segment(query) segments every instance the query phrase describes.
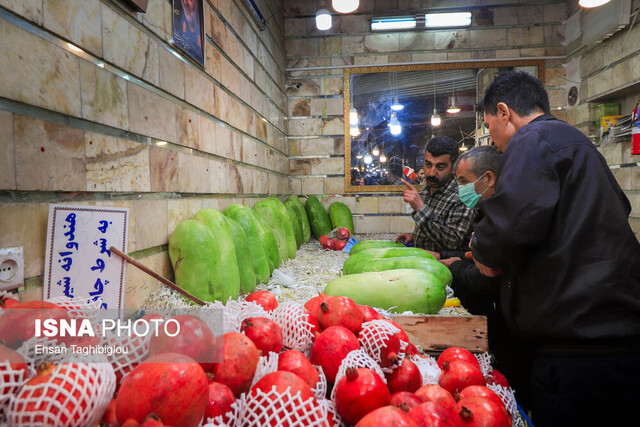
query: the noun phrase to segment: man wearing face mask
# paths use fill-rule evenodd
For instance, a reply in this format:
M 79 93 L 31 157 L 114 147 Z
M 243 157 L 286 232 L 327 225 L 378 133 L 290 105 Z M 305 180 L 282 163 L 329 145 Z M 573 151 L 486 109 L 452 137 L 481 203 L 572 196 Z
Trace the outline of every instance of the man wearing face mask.
M 457 181 L 453 177 L 453 171 L 452 167 L 459 154 L 458 143 L 451 137 L 436 137 L 427 142 L 423 169 L 426 177 L 426 185 L 420 194 L 414 186 L 403 180 L 406 187 L 403 194 L 404 201 L 410 204 L 413 210 L 412 216 L 416 224 L 413 234 L 403 233 L 395 240 L 407 244 L 413 242 L 415 247 L 434 252 L 443 257 L 449 257 L 455 254 L 462 254 L 467 250 L 474 223 L 475 211 L 464 205 L 459 198 Z

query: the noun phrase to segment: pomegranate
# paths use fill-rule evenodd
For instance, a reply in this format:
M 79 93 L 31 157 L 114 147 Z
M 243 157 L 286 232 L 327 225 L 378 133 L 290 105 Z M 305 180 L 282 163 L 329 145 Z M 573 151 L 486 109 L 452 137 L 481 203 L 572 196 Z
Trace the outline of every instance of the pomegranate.
M 256 369 L 260 356 L 259 351 L 253 341 L 241 333 L 235 332 L 230 332 L 223 335 L 223 362 L 219 363 L 214 363 L 210 371 L 215 381 L 224 384 L 229 387 L 238 399 L 242 393 L 249 391 Z
M 183 354 L 197 361 L 205 371 L 211 368 L 215 350 L 215 337 L 206 323 L 198 317 L 191 315 L 179 315 L 171 318 L 179 324 L 179 333 L 174 336 L 167 335 L 164 328 L 158 328 L 158 334 L 152 334 L 149 344 L 149 354 L 152 355 L 164 353 L 176 353 Z M 176 332 L 177 326 L 171 321 L 167 326 L 168 331 L 172 334 Z
M 499 395 L 492 390 L 486 387 L 478 385 L 472 385 L 467 387 L 457 394 L 455 398 L 459 401 L 465 398 L 475 396 L 482 397 L 491 400 L 502 408 L 506 416 L 511 419 L 510 415 L 507 410 L 505 405 Z
M 345 240 L 340 240 L 336 238 L 337 239 L 333 239 L 334 250 L 343 250 L 347 243 L 347 241 Z
M 208 399 L 204 417 L 205 417 L 205 422 L 207 418 L 213 418 L 218 416 L 222 416 L 225 423 L 229 421 L 227 414 L 232 410 L 231 406 L 235 401 L 235 397 L 233 393 L 226 385 L 215 382 L 210 382 L 208 386 Z
M 446 361 L 443 365 L 443 371 L 440 376 L 439 381 L 439 385 L 446 389 L 453 396 L 460 391 L 471 385 L 485 385 L 485 381 L 481 371 L 474 365 L 460 360 L 452 362 Z
M 280 353 L 283 343 L 283 335 L 280 327 L 276 322 L 264 317 L 253 317 L 245 319 L 242 323 L 241 328 L 242 332 L 253 341 L 257 348 L 266 356 L 271 352 Z
M 114 397 L 110 402 L 103 416 L 101 421 L 101 425 L 112 426 L 116 426 L 119 424 L 117 419 L 116 412 L 116 400 Z
M 325 243 L 324 248 L 328 250 L 334 250 L 336 249 L 334 240 L 329 238 L 329 239 L 325 241 Z
M 5 345 L 16 350 L 25 341 L 36 335 L 36 320 L 54 319 L 58 321 L 63 320 L 70 321 L 68 311 L 53 303 L 42 301 L 31 301 L 15 305 L 12 310 L 6 310 L 0 318 L 0 340 L 4 341 Z M 59 341 L 68 342 L 68 337 L 58 338 Z
M 476 357 L 472 353 L 465 349 L 458 347 L 449 347 L 442 352 L 437 359 L 437 363 L 441 370 L 443 369 L 443 365 L 445 361 L 453 362 L 459 360 L 464 361 L 473 365 L 480 369 L 480 365 Z
M 15 393 L 19 387 L 16 383 L 18 379 L 17 375 L 22 371 L 22 381 L 26 381 L 29 377 L 29 371 L 28 366 L 25 361 L 24 357 L 14 350 L 0 344 L 0 380 L 0 403 L 1 403 L 7 398 Z M 8 367 L 5 365 L 3 366 L 4 363 L 9 363 Z
M 278 304 L 277 300 L 273 294 L 267 291 L 255 291 L 247 296 L 244 301 L 254 302 L 263 307 L 267 311 L 269 312 L 277 308 Z
M 10 309 L 15 308 L 18 304 L 19 306 L 19 301 L 13 298 L 8 297 L 0 296 L 0 308 L 5 309 Z
M 153 414 L 150 414 L 141 425 L 141 427 L 164 427 L 166 426 L 158 417 Z
M 341 227 L 336 230 L 336 235 L 337 239 L 341 240 L 346 241 L 350 238 L 350 232 L 347 228 L 343 227 Z
M 362 325 L 362 329 L 359 334 L 359 340 L 364 350 L 383 367 L 388 367 L 397 364 L 400 351 L 400 341 L 397 334 L 392 334 L 386 331 L 380 324 L 381 322 L 386 328 L 385 322 L 375 321 L 377 322 L 367 322 Z
M 472 396 L 461 399 L 457 404 L 455 410 L 459 417 L 458 425 L 468 427 L 509 427 L 512 425 L 509 417 L 505 413 L 501 407 L 491 400 L 480 396 Z
M 486 380 L 488 384 L 494 384 L 499 385 L 503 387 L 508 388 L 510 387 L 508 381 L 504 375 L 495 369 L 493 369 L 488 375 Z
M 329 249 L 329 243 L 331 240 L 331 238 L 327 235 L 322 235 L 318 240 L 320 245 L 324 248 L 327 249 Z
M 404 411 L 393 406 L 384 406 L 373 411 L 368 414 L 357 423 L 355 427 L 378 427 L 383 426 L 406 427 L 421 427 L 418 423 Z
M 358 305 L 359 310 L 360 309 L 361 313 L 363 316 L 363 323 L 368 322 L 372 320 L 384 319 L 384 317 L 376 311 L 376 310 L 369 306 L 363 305 Z
M 177 353 L 162 353 L 150 357 L 136 367 L 123 381 L 116 398 L 116 413 L 118 420 L 122 423 L 131 418 L 142 423 L 151 414 L 158 416 L 165 424 L 177 427 L 198 426 L 205 412 L 207 406 L 208 386 L 207 376 L 201 366 L 193 359 L 185 355 Z
M 333 384 L 339 368 L 342 361 L 347 355 L 351 351 L 359 349 L 360 345 L 355 335 L 349 330 L 342 326 L 331 326 L 316 336 L 314 343 L 311 350 L 310 360 L 312 364 L 321 366 L 328 382 Z
M 395 369 L 390 373 L 385 373 L 389 390 L 392 394 L 400 391 L 415 392 L 422 386 L 422 376 L 419 369 L 416 364 L 412 362 L 409 358 L 404 358 L 401 365 Z
M 10 411 L 9 422 L 28 419 L 34 425 L 46 425 L 53 419 L 57 419 L 60 425 L 87 425 L 94 414 L 91 405 L 98 404 L 95 400 L 97 396 L 88 396 L 84 390 L 93 381 L 87 371 L 93 369 L 89 364 L 63 363 L 58 365 L 51 363 L 44 363 L 38 367 L 36 375 L 27 381 L 18 393 Z M 91 387 L 93 392 L 97 391 L 95 387 Z M 103 411 L 103 406 L 98 409 Z
M 439 405 L 438 403 L 431 401 L 420 404 L 414 407 L 409 410 L 409 415 L 413 418 L 423 427 L 458 427 L 458 417 L 456 413 L 451 410 Z
M 405 349 L 405 353 L 409 355 L 416 355 L 420 354 L 416 346 L 413 344 L 409 342 L 406 347 Z
M 277 371 L 268 374 L 261 378 L 251 389 L 247 404 L 257 414 L 263 413 L 260 418 L 261 425 L 282 426 L 289 426 L 289 423 L 299 425 L 307 414 L 315 411 L 319 411 L 314 393 L 304 380 L 291 372 L 281 371 Z M 305 404 L 294 407 L 298 403 L 294 400 L 288 399 L 270 394 L 268 398 L 262 397 L 258 397 L 258 389 L 264 393 L 271 393 L 273 389 L 277 393 L 282 395 L 288 391 L 292 397 L 299 393 L 299 397 Z M 281 411 L 288 416 L 283 420 L 282 417 L 273 417 L 273 410 Z M 265 407 L 264 411 L 259 407 Z
M 309 311 L 311 315 L 315 316 L 317 318 L 319 314 L 320 308 L 321 303 L 326 302 L 331 297 L 322 292 L 321 291 L 318 295 L 312 298 L 305 303 L 304 307 Z
M 279 355 L 278 362 L 278 370 L 292 372 L 300 377 L 312 388 L 314 388 L 319 380 L 319 374 L 305 355 L 299 351 L 295 350 L 287 350 Z
M 325 329 L 331 326 L 343 326 L 350 330 L 356 334 L 361 330 L 363 317 L 356 303 L 348 297 L 340 296 L 335 296 L 320 304 L 320 310 L 318 314 L 318 320 L 322 328 Z
M 452 411 L 455 408 L 456 402 L 453 396 L 447 390 L 440 386 L 436 384 L 427 384 L 418 389 L 415 393 L 420 398 L 425 402 L 433 402 Z
M 127 419 L 125 422 L 120 425 L 120 427 L 141 427 L 141 425 L 137 420 L 133 419 Z
M 337 410 L 344 420 L 351 424 L 355 424 L 363 417 L 370 412 L 383 406 L 389 405 L 390 399 L 390 393 L 380 376 L 371 369 L 348 367 L 345 374 L 336 385 L 335 400 Z
M 315 334 L 321 330 L 320 327 L 319 323 L 316 316 L 312 315 L 310 311 L 309 310 L 305 308 L 305 312 L 308 314 L 307 318 L 307 322 L 311 324 L 311 326 L 310 331 L 313 336 L 315 336 Z
M 405 391 L 399 391 L 391 395 L 390 405 L 395 406 L 407 412 L 412 408 L 418 405 L 423 403 L 422 399 L 413 393 Z

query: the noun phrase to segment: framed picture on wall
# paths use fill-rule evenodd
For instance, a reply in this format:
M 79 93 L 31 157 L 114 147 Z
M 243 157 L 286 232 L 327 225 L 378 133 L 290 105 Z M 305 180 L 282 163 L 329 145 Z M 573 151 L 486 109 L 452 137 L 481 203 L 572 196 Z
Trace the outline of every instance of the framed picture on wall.
M 173 8 L 172 20 L 173 24 L 173 29 L 172 33 L 173 39 L 173 44 L 197 63 L 204 68 L 204 54 L 205 38 L 203 0 L 172 0 Z

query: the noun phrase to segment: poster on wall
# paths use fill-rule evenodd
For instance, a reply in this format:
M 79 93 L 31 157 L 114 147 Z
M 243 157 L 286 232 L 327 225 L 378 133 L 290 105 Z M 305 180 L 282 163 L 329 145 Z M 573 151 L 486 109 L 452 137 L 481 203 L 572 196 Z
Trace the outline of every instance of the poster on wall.
M 111 207 L 60 205 L 51 204 L 49 210 L 45 259 L 44 299 L 57 297 L 78 298 L 86 298 L 88 302 L 100 301 L 102 309 L 116 310 L 121 317 L 124 300 L 126 261 L 109 250 L 112 246 L 126 253 L 127 241 L 128 209 Z
M 172 0 L 173 7 L 172 20 L 173 24 L 172 41 L 174 45 L 204 68 L 204 48 L 205 44 L 204 35 L 204 21 L 203 0 Z

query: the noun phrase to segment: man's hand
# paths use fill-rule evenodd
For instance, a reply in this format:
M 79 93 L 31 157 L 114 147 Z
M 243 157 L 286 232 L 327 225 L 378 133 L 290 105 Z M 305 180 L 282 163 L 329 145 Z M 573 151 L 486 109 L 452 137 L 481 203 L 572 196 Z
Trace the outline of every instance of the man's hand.
M 401 181 L 407 188 L 403 192 L 403 198 L 404 202 L 409 203 L 415 212 L 416 211 L 420 210 L 424 204 L 420 195 L 416 188 L 405 180 L 403 178 Z
M 440 260 L 441 257 L 439 252 L 431 251 L 426 250 L 426 252 L 427 252 L 434 256 L 436 260 Z
M 453 262 L 460 261 L 462 260 L 458 257 L 451 257 L 453 258 L 440 259 L 439 261 L 447 267 L 451 267 L 450 266 Z
M 398 242 L 400 242 L 406 245 L 412 242 L 414 237 L 414 235 L 410 233 L 405 233 L 398 236 L 395 241 Z

